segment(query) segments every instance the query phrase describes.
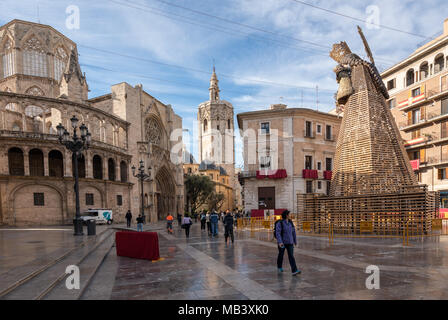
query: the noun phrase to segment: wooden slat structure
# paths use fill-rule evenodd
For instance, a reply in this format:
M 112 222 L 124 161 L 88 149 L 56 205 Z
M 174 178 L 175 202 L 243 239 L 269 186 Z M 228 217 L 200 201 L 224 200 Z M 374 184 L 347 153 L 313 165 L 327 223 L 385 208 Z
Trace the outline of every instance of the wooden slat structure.
M 319 233 L 328 233 L 331 224 L 334 233 L 358 234 L 367 233 L 380 235 L 399 234 L 409 230 L 418 234 L 426 234 L 431 231 L 431 221 L 438 213 L 438 193 L 428 191 L 426 186 L 419 186 L 411 166 L 397 126 L 385 99 L 388 95 L 374 64 L 363 60 L 351 52 L 346 43 L 342 42 L 333 46 L 333 50 L 330 55 L 339 63 L 335 70 L 340 87 L 337 96 L 338 103 L 344 103 L 344 114 L 337 142 L 334 168 L 329 196 L 302 195 L 298 200 L 298 226 Z

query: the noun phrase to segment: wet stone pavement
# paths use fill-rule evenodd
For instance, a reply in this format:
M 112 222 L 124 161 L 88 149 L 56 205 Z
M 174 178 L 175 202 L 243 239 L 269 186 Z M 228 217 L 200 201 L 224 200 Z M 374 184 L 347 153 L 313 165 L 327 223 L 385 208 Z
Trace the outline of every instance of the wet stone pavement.
M 429 238 L 422 241 L 412 241 L 409 247 L 403 247 L 400 239 L 338 239 L 330 246 L 327 238 L 299 236 L 299 245 L 295 250 L 295 257 L 302 274 L 293 277 L 285 254 L 283 273 L 277 273 L 276 264 L 277 249 L 271 235 L 266 232 L 236 232 L 236 241 L 232 246 L 224 243 L 223 228 L 221 223 L 219 238 L 211 238 L 195 224 L 192 228 L 190 238 L 186 239 L 183 230 L 176 226 L 174 236 L 159 231 L 159 239 L 161 256 L 165 260 L 154 262 L 117 257 L 117 270 L 110 299 L 304 299 L 448 299 L 448 273 L 445 269 L 448 264 L 448 238 Z M 380 270 L 380 289 L 366 289 L 366 267 L 370 265 L 377 265 Z
M 158 231 L 161 261 L 148 261 L 116 256 L 115 248 L 108 254 L 82 298 L 87 299 L 146 299 L 155 300 L 178 299 L 198 300 L 207 299 L 217 300 L 226 299 L 234 300 L 259 299 L 448 299 L 448 237 L 432 238 L 411 241 L 409 246 L 403 247 L 401 239 L 358 239 L 336 238 L 331 246 L 326 237 L 299 236 L 299 245 L 295 249 L 295 257 L 302 274 L 292 277 L 286 253 L 282 273 L 277 273 L 276 262 L 277 248 L 271 234 L 266 231 L 255 232 L 236 231 L 235 243 L 229 246 L 224 243 L 223 227 L 220 222 L 218 238 L 210 238 L 205 231 L 201 231 L 198 222 L 192 226 L 189 239 L 185 238 L 184 230 L 175 224 L 173 235 L 167 235 L 163 224 L 146 226 L 145 230 Z M 47 260 L 56 255 L 63 247 L 77 245 L 70 231 L 7 231 L 0 229 L 0 273 L 40 259 Z M 366 267 L 370 265 L 377 265 L 380 271 L 380 289 L 366 289 Z

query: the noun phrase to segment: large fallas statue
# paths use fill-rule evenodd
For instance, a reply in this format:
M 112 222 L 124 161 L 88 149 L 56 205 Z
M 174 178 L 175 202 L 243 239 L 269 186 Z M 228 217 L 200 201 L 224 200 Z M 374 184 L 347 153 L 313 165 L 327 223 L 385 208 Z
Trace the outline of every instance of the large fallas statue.
M 330 55 L 338 64 L 334 69 L 339 87 L 336 97 L 336 103 L 343 108 L 344 114 L 338 138 L 334 172 L 330 194 L 334 196 L 346 196 L 360 194 L 373 194 L 397 192 L 404 186 L 418 186 L 417 182 L 409 161 L 408 155 L 405 151 L 399 131 L 386 101 L 389 97 L 387 90 L 375 65 L 371 51 L 361 29 L 357 27 L 363 42 L 370 62 L 364 60 L 352 52 L 345 41 L 334 45 Z

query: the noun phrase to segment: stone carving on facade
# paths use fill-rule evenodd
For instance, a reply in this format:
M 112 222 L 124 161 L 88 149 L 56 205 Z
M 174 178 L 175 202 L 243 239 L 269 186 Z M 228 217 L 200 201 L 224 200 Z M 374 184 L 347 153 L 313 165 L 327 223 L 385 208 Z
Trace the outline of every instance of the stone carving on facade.
M 162 132 L 160 127 L 156 120 L 152 118 L 148 118 L 145 122 L 145 135 L 146 141 L 156 145 L 160 145 L 162 136 Z
M 210 109 L 206 107 L 199 109 L 199 120 L 202 121 L 205 119 L 210 120 Z
M 25 42 L 23 48 L 25 50 L 33 51 L 37 51 L 42 53 L 46 52 L 45 51 L 40 41 L 34 36 L 32 37 L 26 41 Z
M 34 86 L 30 87 L 30 88 L 26 90 L 25 94 L 27 94 L 37 96 L 45 96 L 44 92 L 39 88 L 37 86 Z

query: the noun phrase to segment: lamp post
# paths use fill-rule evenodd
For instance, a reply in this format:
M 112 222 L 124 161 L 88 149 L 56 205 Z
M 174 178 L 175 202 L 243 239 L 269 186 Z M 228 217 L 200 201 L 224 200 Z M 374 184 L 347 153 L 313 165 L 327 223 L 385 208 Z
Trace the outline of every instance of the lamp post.
M 142 159 L 139 163 L 138 173 L 136 173 L 136 167 L 132 165 L 132 170 L 133 176 L 138 178 L 140 182 L 141 190 L 141 215 L 143 219 L 143 223 L 146 223 L 146 219 L 144 209 L 144 195 L 143 182 L 147 179 L 151 177 L 151 168 L 149 165 L 148 170 L 148 174 L 145 173 L 145 169 L 143 160 Z
M 83 124 L 79 127 L 80 136 L 77 135 L 78 123 L 79 120 L 74 116 L 70 119 L 73 130 L 73 135 L 71 138 L 69 133 L 61 123 L 56 127 L 59 138 L 59 142 L 72 152 L 72 160 L 74 164 L 74 171 L 73 173 L 75 181 L 74 187 L 75 193 L 75 200 L 76 214 L 73 220 L 74 226 L 74 236 L 83 235 L 83 229 L 82 220 L 80 217 L 79 190 L 78 162 L 78 158 L 82 153 L 83 150 L 87 150 L 90 146 L 91 140 L 91 135 L 88 131 L 88 127 Z

